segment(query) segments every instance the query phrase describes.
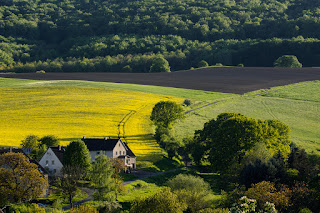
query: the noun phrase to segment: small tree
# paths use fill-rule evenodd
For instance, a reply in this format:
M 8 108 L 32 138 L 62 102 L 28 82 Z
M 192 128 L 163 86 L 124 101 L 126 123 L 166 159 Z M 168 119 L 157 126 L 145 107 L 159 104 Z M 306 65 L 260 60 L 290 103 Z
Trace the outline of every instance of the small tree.
M 179 174 L 167 182 L 166 185 L 169 186 L 174 193 L 177 194 L 179 201 L 187 204 L 188 208 L 187 212 L 197 212 L 202 209 L 209 208 L 211 203 L 207 196 L 211 193 L 211 190 L 210 185 L 201 178 L 196 176 L 191 175 Z
M 280 57 L 274 62 L 274 67 L 284 67 L 301 68 L 302 66 L 302 65 L 298 60 L 296 56 L 292 55 L 284 55 Z
M 39 137 L 35 135 L 28 135 L 25 139 L 21 141 L 21 147 L 27 149 L 29 149 L 31 151 L 37 150 L 39 146 Z
M 160 56 L 154 59 L 150 68 L 150 72 L 171 72 L 170 69 L 170 67 L 168 61 L 162 56 Z
M 73 199 L 77 193 L 78 190 L 77 183 L 83 176 L 83 170 L 82 168 L 78 166 L 64 165 L 64 166 L 62 169 L 62 177 L 57 179 L 57 181 L 56 182 L 63 195 L 64 194 L 67 197 L 70 204 L 72 205 L 73 201 Z
M 115 185 L 114 181 L 112 177 L 114 173 L 114 170 L 112 162 L 104 155 L 100 155 L 96 157 L 96 158 L 92 163 L 92 168 L 89 173 L 90 181 L 91 179 L 91 185 L 97 190 L 94 194 L 95 201 L 96 200 L 102 200 L 100 201 L 111 200 L 106 198 L 106 194 L 110 192 L 115 190 Z
M 59 144 L 59 140 L 56 136 L 52 135 L 47 135 L 45 136 L 40 139 L 39 140 L 40 144 L 45 145 L 48 147 L 54 146 L 58 146 Z
M 172 101 L 159 101 L 154 107 L 151 114 L 150 119 L 157 127 L 171 128 L 174 122 L 185 117 L 184 114 L 184 110 L 181 106 L 176 103 Z
M 67 146 L 64 154 L 63 163 L 65 165 L 75 166 L 79 167 L 84 170 L 83 172 L 89 171 L 91 167 L 91 160 L 90 162 L 91 157 L 88 149 L 84 142 L 80 140 L 79 140 L 71 142 L 68 146 Z
M 208 67 L 209 65 L 205 60 L 201 60 L 198 64 L 198 66 L 199 68 L 204 67 Z

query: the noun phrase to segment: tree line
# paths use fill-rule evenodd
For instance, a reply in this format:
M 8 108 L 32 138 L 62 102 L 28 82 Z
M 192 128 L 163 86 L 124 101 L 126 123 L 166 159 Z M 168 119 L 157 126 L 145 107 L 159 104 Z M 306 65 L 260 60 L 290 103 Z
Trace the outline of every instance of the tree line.
M 119 1 L 88 0 L 74 1 L 42 0 L 44 1 L 5 0 L 0 2 L 0 69 L 6 71 L 29 72 L 43 69 L 49 72 L 74 72 L 78 71 L 121 72 L 124 66 L 130 66 L 132 72 L 143 72 L 150 70 L 136 65 L 136 60 L 119 61 L 119 57 L 137 58 L 154 54 L 161 54 L 168 60 L 173 71 L 195 67 L 202 60 L 206 60 L 210 66 L 220 62 L 224 65 L 265 66 L 272 66 L 274 61 L 282 55 L 296 55 L 304 66 L 319 66 L 319 11 L 320 4 L 316 1 L 296 0 L 258 0 L 252 1 L 216 0 L 208 2 L 155 0 L 128 2 L 123 0 Z M 104 58 L 111 58 L 113 64 L 104 66 L 98 65 Z

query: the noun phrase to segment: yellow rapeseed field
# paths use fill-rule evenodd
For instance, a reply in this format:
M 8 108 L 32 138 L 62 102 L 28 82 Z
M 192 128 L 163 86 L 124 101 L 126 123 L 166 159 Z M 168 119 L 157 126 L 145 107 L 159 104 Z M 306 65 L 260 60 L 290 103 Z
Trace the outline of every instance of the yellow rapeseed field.
M 182 99 L 160 95 L 128 91 L 88 87 L 58 86 L 40 86 L 9 88 L 0 88 L 0 138 L 0 146 L 19 146 L 21 142 L 27 135 L 34 134 L 40 136 L 49 135 L 57 135 L 61 140 L 63 145 L 66 145 L 73 140 L 82 138 L 83 136 L 90 137 L 119 136 L 124 137 L 135 154 L 143 159 L 149 160 L 160 154 L 161 150 L 152 137 L 152 126 L 150 122 L 149 117 L 153 107 L 158 101 L 165 100 L 170 100 L 182 102 Z

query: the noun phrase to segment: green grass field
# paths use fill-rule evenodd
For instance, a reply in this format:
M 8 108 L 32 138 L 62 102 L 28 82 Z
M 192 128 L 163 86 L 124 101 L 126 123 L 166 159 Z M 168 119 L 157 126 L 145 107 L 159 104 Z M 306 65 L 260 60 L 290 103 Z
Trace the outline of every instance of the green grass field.
M 252 96 L 252 95 L 267 91 L 265 90 L 246 94 L 241 97 L 236 97 L 196 111 L 189 114 L 185 120 L 177 125 L 175 129 L 176 135 L 181 138 L 187 135 L 192 136 L 195 130 L 203 128 L 203 124 L 223 112 L 232 112 L 241 113 L 247 116 L 259 119 L 274 119 L 282 121 L 290 127 L 292 141 L 304 148 L 310 153 L 314 152 L 315 153 L 320 154 L 320 99 L 320 81 L 314 81 L 312 82 L 306 82 L 280 87 L 271 88 L 269 92 L 262 95 Z

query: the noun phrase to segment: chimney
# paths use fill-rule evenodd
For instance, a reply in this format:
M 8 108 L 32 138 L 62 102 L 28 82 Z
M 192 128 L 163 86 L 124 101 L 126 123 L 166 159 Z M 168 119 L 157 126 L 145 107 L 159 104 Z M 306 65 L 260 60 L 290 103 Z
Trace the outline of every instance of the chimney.
M 10 147 L 9 152 L 12 152 L 12 147 Z
M 105 137 L 104 136 L 104 140 L 107 140 L 109 138 Z
M 61 145 L 58 145 L 58 150 L 61 150 Z
M 82 139 L 84 140 L 86 138 L 85 134 Z

